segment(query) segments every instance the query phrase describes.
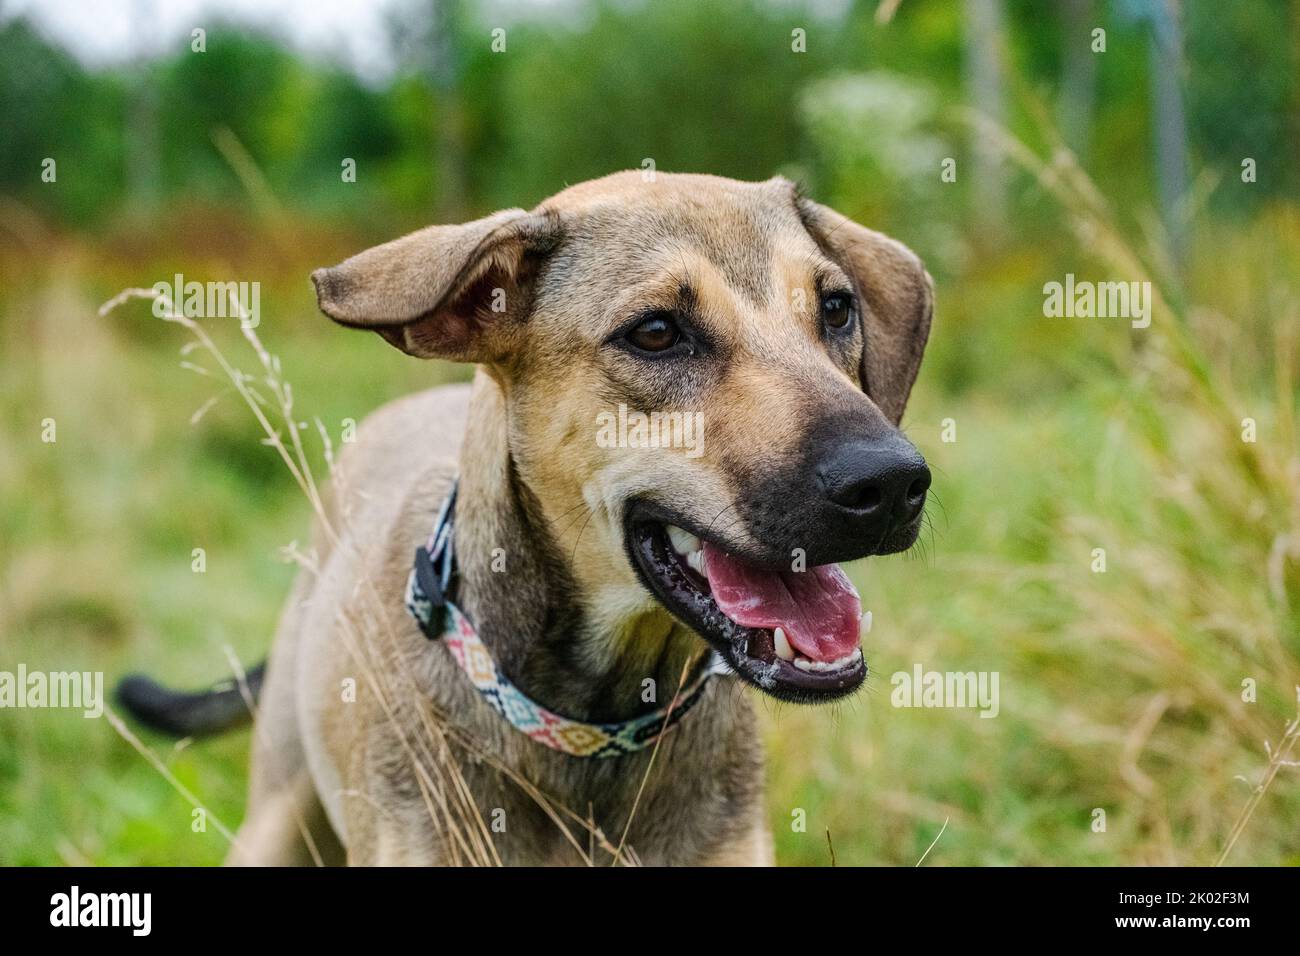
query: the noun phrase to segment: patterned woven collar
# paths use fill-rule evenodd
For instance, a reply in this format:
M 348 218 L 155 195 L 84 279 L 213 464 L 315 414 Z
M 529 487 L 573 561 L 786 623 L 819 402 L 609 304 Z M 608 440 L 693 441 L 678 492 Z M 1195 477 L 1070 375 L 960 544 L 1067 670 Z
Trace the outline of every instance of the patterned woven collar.
M 575 757 L 618 757 L 650 746 L 699 702 L 711 675 L 728 672 L 716 654 L 707 656 L 695 674 L 668 705 L 626 721 L 607 723 L 588 723 L 559 715 L 528 698 L 497 668 L 492 655 L 465 614 L 449 599 L 448 590 L 455 572 L 453 518 L 458 483 L 454 483 L 442 507 L 427 545 L 417 550 L 406 593 L 406 606 L 428 639 L 443 641 L 485 701 L 515 727 L 537 742 Z

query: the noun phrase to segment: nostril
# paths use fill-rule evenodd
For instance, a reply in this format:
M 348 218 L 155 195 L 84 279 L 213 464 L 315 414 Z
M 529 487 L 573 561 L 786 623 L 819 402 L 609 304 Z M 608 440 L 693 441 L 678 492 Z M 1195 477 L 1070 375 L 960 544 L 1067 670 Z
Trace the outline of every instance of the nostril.
M 842 507 L 861 512 L 871 512 L 882 504 L 884 493 L 880 485 L 872 481 L 858 481 L 831 488 L 828 495 L 829 499 Z
M 907 490 L 907 498 L 909 505 L 916 506 L 921 503 L 925 496 L 931 483 L 931 477 L 928 471 L 912 481 Z
M 881 505 L 882 493 L 878 485 L 869 485 L 859 489 L 852 506 L 861 511 L 870 511 Z

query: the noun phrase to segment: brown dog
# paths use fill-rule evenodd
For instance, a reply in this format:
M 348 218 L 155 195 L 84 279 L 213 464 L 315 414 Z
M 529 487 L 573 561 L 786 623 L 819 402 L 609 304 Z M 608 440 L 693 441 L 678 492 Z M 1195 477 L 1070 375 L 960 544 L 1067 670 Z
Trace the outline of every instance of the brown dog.
M 479 363 L 475 384 L 434 389 L 385 406 L 365 422 L 335 471 L 333 500 L 316 533 L 316 566 L 300 575 L 280 627 L 261 694 L 248 814 L 230 861 L 256 864 L 343 859 L 355 863 L 572 863 L 635 859 L 654 864 L 771 863 L 758 738 L 750 706 L 734 678 L 705 679 L 689 711 L 650 746 L 608 759 L 577 756 L 541 745 L 496 711 L 443 641 L 424 637 L 403 601 L 413 560 L 456 476 L 454 599 L 481 639 L 491 663 L 531 702 L 583 724 L 618 724 L 684 700 L 683 686 L 715 651 L 729 672 L 781 699 L 818 702 L 853 692 L 867 675 L 859 644 L 857 595 L 834 563 L 906 549 L 915 541 L 930 479 L 924 461 L 897 429 L 932 322 L 931 280 L 907 248 L 801 196 L 786 179 L 749 184 L 709 176 L 623 173 L 569 188 L 530 212 L 511 209 L 465 225 L 428 227 L 314 274 L 321 310 L 346 326 L 373 330 L 410 355 Z M 182 697 L 139 682 L 123 687 L 124 701 L 144 719 L 179 732 L 200 733 L 230 722 L 238 694 Z

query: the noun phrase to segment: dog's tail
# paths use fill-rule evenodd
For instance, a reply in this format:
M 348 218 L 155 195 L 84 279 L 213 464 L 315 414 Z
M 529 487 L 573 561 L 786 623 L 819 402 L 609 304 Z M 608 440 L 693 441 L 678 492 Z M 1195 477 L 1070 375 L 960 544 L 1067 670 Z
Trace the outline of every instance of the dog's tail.
M 155 730 L 177 737 L 215 735 L 251 722 L 252 714 L 244 689 L 237 680 L 228 680 L 203 691 L 187 692 L 170 689 L 141 674 L 131 674 L 122 679 L 116 689 L 116 698 L 121 707 L 143 724 Z M 245 685 L 252 703 L 259 698 L 266 666 L 264 661 L 247 671 Z

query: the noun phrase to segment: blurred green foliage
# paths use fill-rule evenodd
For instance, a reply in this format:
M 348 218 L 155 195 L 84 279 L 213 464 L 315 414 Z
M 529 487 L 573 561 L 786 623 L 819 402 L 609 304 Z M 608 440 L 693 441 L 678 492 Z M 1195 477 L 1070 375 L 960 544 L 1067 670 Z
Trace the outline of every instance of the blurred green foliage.
M 233 24 L 212 24 L 204 53 L 190 52 L 188 35 L 175 36 L 167 57 L 91 73 L 19 18 L 0 26 L 0 190 L 77 226 L 94 226 L 138 204 L 199 197 L 222 203 L 244 203 L 247 195 L 212 142 L 218 126 L 232 130 L 280 198 L 291 207 L 416 222 L 443 211 L 472 211 L 537 202 L 562 186 L 653 158 L 659 168 L 758 179 L 786 169 L 818 185 L 827 171 L 799 103 L 821 82 L 841 74 L 884 71 L 902 76 L 944 107 L 964 102 L 962 4 L 906 1 L 886 28 L 874 23 L 875 2 L 853 2 L 842 15 L 762 0 L 659 0 L 655 3 L 596 0 L 557 12 L 540 6 L 509 24 L 505 52 L 491 50 L 493 23 L 472 3 L 409 0 L 394 15 L 403 61 L 385 86 L 373 89 L 342 69 L 294 56 L 276 38 Z M 1189 146 L 1204 166 L 1234 175 L 1241 157 L 1252 156 L 1264 172 L 1244 203 L 1297 192 L 1297 51 L 1294 8 L 1284 0 L 1239 4 L 1194 0 L 1184 5 Z M 1087 21 L 1107 30 L 1107 52 L 1099 54 L 1087 148 L 1096 178 L 1117 199 L 1149 195 L 1149 24 L 1132 13 L 1142 3 L 1098 1 Z M 1066 35 L 1065 5 L 1019 0 L 1006 4 L 1008 65 L 1017 85 L 1053 101 L 1061 92 L 1064 46 L 1089 43 L 1088 36 Z M 436 8 L 452 27 L 439 46 L 421 41 Z M 40 160 L 50 155 L 63 165 L 57 190 L 40 183 Z M 458 171 L 451 177 L 435 140 L 449 134 Z M 343 185 L 338 174 L 343 156 L 358 161 L 358 182 Z M 792 52 L 792 30 L 806 30 L 806 52 Z M 960 155 L 960 140 L 949 132 L 951 155 Z M 843 136 L 859 140 L 871 131 L 850 129 Z

